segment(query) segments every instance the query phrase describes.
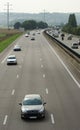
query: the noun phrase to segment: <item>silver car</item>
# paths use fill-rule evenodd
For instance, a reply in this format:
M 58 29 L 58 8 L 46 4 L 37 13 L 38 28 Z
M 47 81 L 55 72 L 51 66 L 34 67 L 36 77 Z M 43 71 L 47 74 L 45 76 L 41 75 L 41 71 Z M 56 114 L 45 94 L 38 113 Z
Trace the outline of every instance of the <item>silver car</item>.
M 19 45 L 15 45 L 13 49 L 15 51 L 21 51 L 21 47 Z
M 21 118 L 44 118 L 45 116 L 45 109 L 44 104 L 46 104 L 43 100 L 41 96 L 38 94 L 28 94 L 27 96 L 26 94 L 23 100 L 21 104 L 20 102 L 19 105 L 21 105 Z
M 73 43 L 71 47 L 74 49 L 78 49 L 79 44 L 77 43 Z
M 7 58 L 7 65 L 12 64 L 17 64 L 17 60 L 15 55 L 9 55 Z

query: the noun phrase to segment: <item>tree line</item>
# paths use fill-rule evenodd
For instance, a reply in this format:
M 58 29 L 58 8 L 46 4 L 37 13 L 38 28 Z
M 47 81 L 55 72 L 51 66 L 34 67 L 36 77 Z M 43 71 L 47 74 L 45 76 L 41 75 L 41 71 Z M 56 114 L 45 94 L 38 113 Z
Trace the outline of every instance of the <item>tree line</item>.
M 80 35 L 80 26 L 77 25 L 76 17 L 75 14 L 70 14 L 69 16 L 68 23 L 63 26 L 62 31 L 76 35 Z
M 24 30 L 30 30 L 34 29 L 39 28 L 43 29 L 48 27 L 48 24 L 47 23 L 42 21 L 38 22 L 37 22 L 34 20 L 27 20 L 22 23 L 18 22 L 17 21 L 14 25 L 14 29 L 24 28 Z

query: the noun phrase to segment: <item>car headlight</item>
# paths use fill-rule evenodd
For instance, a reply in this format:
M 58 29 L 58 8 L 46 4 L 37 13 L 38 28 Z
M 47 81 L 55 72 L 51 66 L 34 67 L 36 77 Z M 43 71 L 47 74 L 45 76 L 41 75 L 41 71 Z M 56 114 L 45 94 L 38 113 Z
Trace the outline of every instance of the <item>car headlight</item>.
M 44 107 L 42 107 L 39 111 L 40 113 L 44 112 Z
M 22 113 L 28 113 L 26 112 L 28 111 L 23 108 L 21 109 Z

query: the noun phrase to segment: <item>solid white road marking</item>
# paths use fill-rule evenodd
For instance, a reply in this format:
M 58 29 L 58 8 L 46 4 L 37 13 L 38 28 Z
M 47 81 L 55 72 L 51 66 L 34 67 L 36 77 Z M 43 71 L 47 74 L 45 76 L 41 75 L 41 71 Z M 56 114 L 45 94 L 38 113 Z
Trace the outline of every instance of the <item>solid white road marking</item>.
M 41 68 L 43 68 L 43 65 L 41 65 Z
M 75 78 L 67 67 L 64 63 L 56 52 L 52 47 L 50 44 L 48 44 L 51 49 L 58 59 L 67 71 L 71 77 L 77 85 L 80 89 L 80 84 Z
M 5 115 L 4 122 L 3 120 L 3 125 L 6 125 L 7 120 L 8 116 L 9 115 Z
M 48 94 L 48 89 L 46 87 L 46 94 Z
M 55 123 L 53 114 L 51 114 L 51 121 L 53 125 Z
M 1 63 L 4 63 L 8 56 L 11 54 L 12 50 L 8 53 L 8 54 L 3 60 Z
M 7 58 L 7 56 L 6 56 L 1 63 L 3 64 Z
M 13 89 L 11 94 L 14 95 L 15 91 L 15 89 Z
M 74 66 L 75 65 L 71 63 L 74 68 L 80 73 L 80 70 Z

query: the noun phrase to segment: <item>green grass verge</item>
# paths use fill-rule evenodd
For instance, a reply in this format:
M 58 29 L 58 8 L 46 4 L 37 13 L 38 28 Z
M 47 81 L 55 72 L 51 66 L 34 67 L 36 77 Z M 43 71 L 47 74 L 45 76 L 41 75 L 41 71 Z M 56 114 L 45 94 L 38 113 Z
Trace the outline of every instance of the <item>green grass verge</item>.
M 16 34 L 12 36 L 11 36 L 5 40 L 4 40 L 0 42 L 0 53 L 6 48 L 15 40 L 22 34 Z
M 0 33 L 0 38 L 5 37 L 7 35 L 3 33 L 1 35 Z

